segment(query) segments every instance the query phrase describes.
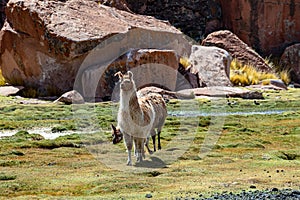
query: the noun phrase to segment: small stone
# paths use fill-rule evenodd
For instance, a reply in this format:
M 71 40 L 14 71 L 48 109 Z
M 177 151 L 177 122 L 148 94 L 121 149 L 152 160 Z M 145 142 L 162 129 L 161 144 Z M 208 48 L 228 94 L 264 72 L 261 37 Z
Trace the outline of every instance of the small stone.
M 251 185 L 250 188 L 252 189 L 256 189 L 256 186 L 255 185 Z
M 152 194 L 149 193 L 144 196 L 147 198 L 152 198 L 153 197 Z
M 270 191 L 274 192 L 278 192 L 280 190 L 277 188 L 272 188 L 272 190 Z
M 83 104 L 85 102 L 84 99 L 80 93 L 75 90 L 70 91 L 65 93 L 60 97 L 58 99 L 54 101 L 54 103 L 58 102 L 62 102 L 66 104 Z

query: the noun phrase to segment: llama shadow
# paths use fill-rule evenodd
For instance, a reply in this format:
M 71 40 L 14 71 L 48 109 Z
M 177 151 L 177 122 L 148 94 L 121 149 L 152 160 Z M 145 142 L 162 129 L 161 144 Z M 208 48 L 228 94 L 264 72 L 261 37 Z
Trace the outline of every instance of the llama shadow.
M 165 168 L 167 167 L 165 162 L 163 162 L 160 158 L 154 157 L 150 157 L 151 161 L 147 160 L 141 161 L 143 162 L 137 163 L 136 162 L 135 167 L 148 168 Z

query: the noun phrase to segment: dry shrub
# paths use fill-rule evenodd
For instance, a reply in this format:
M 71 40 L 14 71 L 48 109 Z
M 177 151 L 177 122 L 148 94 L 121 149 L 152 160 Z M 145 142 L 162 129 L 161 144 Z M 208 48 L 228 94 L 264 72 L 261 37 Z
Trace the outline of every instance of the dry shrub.
M 273 79 L 278 79 L 278 78 L 275 74 L 271 73 L 268 73 L 257 71 L 254 66 L 246 64 L 243 64 L 238 61 L 235 59 L 234 59 L 231 64 L 230 69 L 231 69 L 230 78 L 231 81 L 234 85 L 241 86 L 253 85 L 258 84 L 264 80 Z

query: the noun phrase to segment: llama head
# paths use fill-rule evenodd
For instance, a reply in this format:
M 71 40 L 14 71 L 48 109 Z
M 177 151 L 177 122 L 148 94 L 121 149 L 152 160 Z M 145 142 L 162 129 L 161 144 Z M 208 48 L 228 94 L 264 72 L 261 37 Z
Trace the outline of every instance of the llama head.
M 120 130 L 121 129 L 117 128 L 112 124 L 111 123 L 112 132 L 113 140 L 113 144 L 116 144 L 122 141 L 123 137 L 123 135 Z
M 135 84 L 133 80 L 133 73 L 130 71 L 128 71 L 127 74 L 122 74 L 121 72 L 117 72 L 115 75 L 115 76 L 118 75 L 120 79 L 120 89 L 124 91 L 129 91 L 135 89 Z

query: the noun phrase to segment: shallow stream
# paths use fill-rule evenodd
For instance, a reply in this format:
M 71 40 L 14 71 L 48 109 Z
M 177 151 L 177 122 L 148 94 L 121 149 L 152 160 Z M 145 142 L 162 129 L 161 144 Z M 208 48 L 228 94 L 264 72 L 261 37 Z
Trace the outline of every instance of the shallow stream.
M 180 110 L 178 111 L 169 111 L 168 114 L 169 116 L 178 117 L 199 117 L 203 116 L 204 117 L 208 116 L 223 117 L 237 115 L 237 116 L 258 115 L 266 115 L 281 114 L 290 110 L 273 110 L 259 111 L 255 111 L 225 112 L 213 112 L 193 111 L 188 111 Z M 30 134 L 35 133 L 35 134 L 39 134 L 45 138 L 46 139 L 55 139 L 58 137 L 66 135 L 76 134 L 80 134 L 80 132 L 78 131 L 65 131 L 52 133 L 51 128 L 36 128 L 31 130 L 27 130 Z M 0 139 L 3 137 L 11 136 L 17 133 L 20 130 L 0 130 Z

